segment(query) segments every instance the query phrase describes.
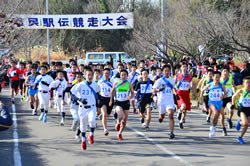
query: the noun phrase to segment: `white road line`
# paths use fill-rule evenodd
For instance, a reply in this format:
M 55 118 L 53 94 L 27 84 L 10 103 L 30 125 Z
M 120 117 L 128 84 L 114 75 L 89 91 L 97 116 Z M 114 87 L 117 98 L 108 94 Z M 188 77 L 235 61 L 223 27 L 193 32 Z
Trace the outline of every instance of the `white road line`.
M 162 146 L 155 141 L 151 138 L 147 136 L 143 133 L 134 128 L 128 126 L 126 127 L 140 135 L 141 136 L 142 136 L 147 140 L 151 142 L 152 142 L 152 144 L 156 146 L 160 149 L 165 153 L 172 157 L 173 158 L 177 160 L 181 163 L 186 166 L 194 166 L 188 162 L 180 157 L 178 156 L 174 153 L 163 146 Z
M 16 111 L 15 104 L 12 104 L 12 111 L 13 115 L 12 113 L 13 127 L 13 132 L 14 148 L 13 152 L 14 162 L 14 166 L 22 166 L 21 159 L 21 157 L 19 149 L 19 142 L 18 137 L 19 139 L 18 133 L 17 122 L 16 115 Z

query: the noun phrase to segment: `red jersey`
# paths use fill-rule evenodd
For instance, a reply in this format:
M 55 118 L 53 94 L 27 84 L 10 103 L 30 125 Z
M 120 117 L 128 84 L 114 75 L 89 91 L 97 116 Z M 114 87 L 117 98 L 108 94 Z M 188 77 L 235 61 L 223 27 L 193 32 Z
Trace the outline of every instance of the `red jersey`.
M 26 78 L 27 76 L 27 75 L 30 71 L 31 70 L 27 68 L 24 70 L 24 74 Z
M 19 79 L 24 80 L 25 78 L 25 70 L 21 70 L 19 69 L 21 73 L 19 76 Z
M 14 67 L 16 68 L 10 68 L 7 73 L 7 74 L 10 78 L 12 81 L 18 81 L 19 80 L 19 76 L 21 73 L 21 72 L 18 68 Z
M 69 85 L 72 85 L 72 83 L 75 79 L 76 75 L 76 73 L 69 72 L 68 75 L 68 79 Z
M 189 91 L 190 87 L 191 79 L 192 81 L 192 76 L 189 74 L 187 74 L 187 75 L 183 80 L 181 84 L 177 90 L 180 91 Z M 182 79 L 184 75 L 182 73 L 178 73 L 180 74 L 177 74 L 177 85 L 178 87 L 179 83 Z

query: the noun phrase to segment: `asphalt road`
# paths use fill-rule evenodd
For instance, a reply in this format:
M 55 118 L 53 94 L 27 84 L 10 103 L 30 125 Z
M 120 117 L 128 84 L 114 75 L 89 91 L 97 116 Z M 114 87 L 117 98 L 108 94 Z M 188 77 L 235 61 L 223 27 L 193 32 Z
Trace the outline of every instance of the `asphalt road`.
M 108 119 L 108 124 L 110 132 L 110 136 L 104 136 L 100 120 L 98 120 L 98 127 L 95 133 L 95 144 L 87 146 L 87 151 L 82 151 L 80 143 L 76 142 L 74 135 L 70 128 L 71 126 L 72 118 L 68 109 L 66 117 L 65 126 L 59 126 L 60 116 L 56 113 L 54 109 L 49 110 L 48 122 L 45 124 L 38 120 L 38 116 L 32 116 L 28 103 L 21 103 L 19 98 L 16 103 L 18 141 L 19 149 L 21 156 L 21 165 L 26 166 L 76 166 L 80 165 L 89 166 L 99 165 L 103 166 L 120 165 L 152 166 L 167 165 L 179 166 L 186 165 L 212 165 L 216 166 L 223 165 L 233 165 L 250 166 L 250 136 L 249 131 L 245 137 L 246 145 L 240 145 L 235 141 L 239 133 L 234 129 L 228 130 L 228 136 L 223 137 L 220 125 L 217 129 L 216 137 L 212 139 L 208 139 L 209 129 L 209 125 L 205 121 L 205 116 L 197 109 L 193 109 L 188 115 L 183 130 L 179 129 L 177 125 L 177 121 L 175 121 L 175 129 L 176 139 L 169 140 L 168 120 L 166 118 L 163 123 L 159 124 L 157 116 L 159 115 L 155 109 L 152 114 L 152 122 L 150 126 L 150 131 L 145 131 L 140 124 L 138 116 L 131 113 L 129 115 L 128 126 L 126 130 L 123 134 L 124 140 L 119 142 L 116 137 L 115 124 L 113 118 Z M 13 133 L 14 127 L 6 131 L 0 132 L 0 166 L 13 166 L 18 159 L 13 151 L 17 151 L 13 137 Z M 9 94 L 9 90 L 5 89 L 0 95 L 0 99 L 11 109 Z

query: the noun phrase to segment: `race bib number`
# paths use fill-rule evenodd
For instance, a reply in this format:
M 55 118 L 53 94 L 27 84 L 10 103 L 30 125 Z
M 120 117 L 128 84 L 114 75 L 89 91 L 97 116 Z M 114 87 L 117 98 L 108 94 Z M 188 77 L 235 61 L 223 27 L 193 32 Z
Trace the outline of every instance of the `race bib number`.
M 165 95 L 172 95 L 172 89 L 168 87 L 166 88 L 161 92 Z
M 145 89 L 146 91 L 147 94 L 148 93 L 152 93 L 152 84 L 149 84 L 148 88 L 147 89 L 147 91 L 146 88 L 147 86 L 146 84 L 141 84 L 140 90 L 141 88 L 141 94 L 144 94 L 145 93 Z
M 210 90 L 209 95 L 209 100 L 214 101 L 221 101 L 222 99 L 221 100 L 222 92 L 222 91 L 217 89 L 217 91 L 215 88 L 214 90 Z
M 111 92 L 111 88 L 106 87 L 102 87 L 101 90 L 101 95 L 106 97 L 110 97 Z
M 116 98 L 118 101 L 125 101 L 129 99 L 127 99 L 128 95 L 128 92 L 118 92 Z
M 245 98 L 244 100 L 243 98 L 242 105 L 244 107 L 250 107 L 250 98 Z
M 82 90 L 82 93 L 80 93 L 84 96 L 90 96 L 92 94 L 91 90 Z
M 185 82 L 183 81 L 179 88 L 181 90 L 189 90 L 190 86 L 190 82 Z

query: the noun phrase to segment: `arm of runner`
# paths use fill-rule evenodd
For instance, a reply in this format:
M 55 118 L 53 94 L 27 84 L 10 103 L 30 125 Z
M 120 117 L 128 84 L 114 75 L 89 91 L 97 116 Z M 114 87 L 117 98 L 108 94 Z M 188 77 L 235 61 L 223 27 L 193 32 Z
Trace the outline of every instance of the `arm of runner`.
M 115 95 L 115 91 L 117 84 L 117 83 L 116 81 L 113 85 L 111 92 L 110 103 L 109 101 L 109 106 L 112 106 L 113 99 Z
M 240 95 L 242 93 L 242 89 L 237 90 L 236 92 L 232 97 L 232 104 L 231 109 L 234 109 L 235 107 L 234 102 L 235 104 L 236 97 Z
M 160 88 L 159 80 L 158 80 L 154 83 L 152 91 L 153 93 L 157 93 L 164 90 L 165 88 L 166 87 Z
M 201 90 L 205 87 L 205 81 L 203 81 L 200 86 L 201 91 L 200 96 L 201 98 L 203 95 L 204 91 Z M 197 87 L 198 89 L 198 86 Z
M 227 96 L 227 92 L 226 89 L 224 85 L 222 85 L 223 90 L 224 94 L 224 98 L 228 97 Z
M 135 94 L 134 91 L 132 84 L 129 83 L 129 87 L 131 92 L 131 96 L 128 96 L 128 98 L 129 100 L 133 98 Z
M 25 86 L 32 86 L 34 85 L 28 84 L 28 83 L 30 79 L 30 75 L 28 76 L 27 77 L 25 81 Z
M 236 88 L 233 78 L 232 81 L 232 85 L 233 93 L 235 93 L 236 92 Z
M 203 95 L 204 91 L 208 89 L 210 86 L 210 84 L 207 85 L 203 88 L 202 89 L 200 95 L 200 104 L 204 103 L 203 102 Z
M 203 85 L 205 81 L 204 82 L 205 78 L 206 77 L 202 77 L 202 78 L 198 83 L 197 88 L 196 86 L 196 90 L 201 88 L 202 90 L 202 85 Z

